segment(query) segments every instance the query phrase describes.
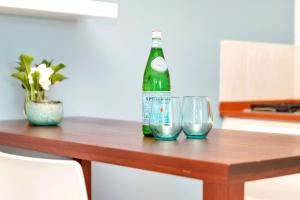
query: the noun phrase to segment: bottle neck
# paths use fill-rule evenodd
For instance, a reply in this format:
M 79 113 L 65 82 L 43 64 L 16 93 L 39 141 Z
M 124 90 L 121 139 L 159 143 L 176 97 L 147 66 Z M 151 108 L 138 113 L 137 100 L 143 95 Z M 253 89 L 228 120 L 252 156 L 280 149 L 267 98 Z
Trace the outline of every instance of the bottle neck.
M 162 40 L 157 38 L 152 38 L 152 48 L 162 48 Z

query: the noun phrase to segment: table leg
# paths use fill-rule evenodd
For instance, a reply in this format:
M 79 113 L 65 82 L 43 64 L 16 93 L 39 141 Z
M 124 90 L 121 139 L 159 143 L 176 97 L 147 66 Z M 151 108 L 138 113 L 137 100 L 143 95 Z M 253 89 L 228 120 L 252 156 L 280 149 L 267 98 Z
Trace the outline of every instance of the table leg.
M 90 200 L 91 200 L 91 161 L 86 160 L 74 159 L 78 162 L 79 162 L 82 168 L 85 180 L 87 190 L 88 198 Z
M 203 191 L 203 200 L 244 200 L 244 183 L 226 184 L 212 183 L 204 182 Z

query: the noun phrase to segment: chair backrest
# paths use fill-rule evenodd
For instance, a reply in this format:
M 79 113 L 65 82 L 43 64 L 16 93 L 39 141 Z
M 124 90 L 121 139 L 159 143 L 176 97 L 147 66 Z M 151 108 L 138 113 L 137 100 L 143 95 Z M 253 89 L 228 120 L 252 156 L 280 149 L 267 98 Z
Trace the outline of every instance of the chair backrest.
M 12 155 L 0 152 L 0 199 L 7 200 L 88 200 L 87 195 L 84 178 L 81 166 L 78 162 L 70 160 L 63 160 L 43 159 Z

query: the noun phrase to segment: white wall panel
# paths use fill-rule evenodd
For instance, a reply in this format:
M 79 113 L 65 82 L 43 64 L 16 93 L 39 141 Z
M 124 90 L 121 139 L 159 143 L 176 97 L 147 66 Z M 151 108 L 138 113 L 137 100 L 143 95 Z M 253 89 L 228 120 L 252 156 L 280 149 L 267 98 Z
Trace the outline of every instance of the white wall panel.
M 296 99 L 300 99 L 300 46 L 295 46 L 294 55 L 294 98 Z
M 293 98 L 294 94 L 294 46 L 290 45 L 263 43 L 232 41 L 221 41 L 221 60 L 220 83 L 220 101 L 258 100 L 281 99 L 289 99 Z
M 300 0 L 295 0 L 295 17 L 294 24 L 295 28 L 294 26 L 295 32 L 295 43 L 296 45 L 300 45 Z

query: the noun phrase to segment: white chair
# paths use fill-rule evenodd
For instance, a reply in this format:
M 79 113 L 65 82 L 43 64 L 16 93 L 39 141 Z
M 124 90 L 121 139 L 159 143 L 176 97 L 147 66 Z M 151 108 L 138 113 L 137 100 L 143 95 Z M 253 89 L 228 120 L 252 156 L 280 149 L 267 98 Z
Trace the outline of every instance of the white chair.
M 292 175 L 273 178 L 258 180 L 256 181 L 246 182 L 245 186 L 246 192 L 246 196 L 245 200 L 300 200 L 300 174 L 296 174 Z
M 12 155 L 0 152 L 0 199 L 7 200 L 88 200 L 83 173 L 80 164 L 75 161 L 69 160 L 59 160 L 35 158 Z

